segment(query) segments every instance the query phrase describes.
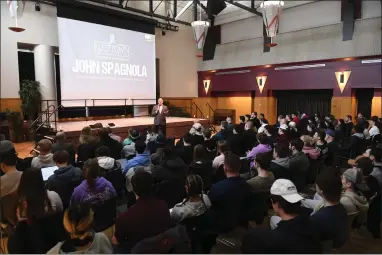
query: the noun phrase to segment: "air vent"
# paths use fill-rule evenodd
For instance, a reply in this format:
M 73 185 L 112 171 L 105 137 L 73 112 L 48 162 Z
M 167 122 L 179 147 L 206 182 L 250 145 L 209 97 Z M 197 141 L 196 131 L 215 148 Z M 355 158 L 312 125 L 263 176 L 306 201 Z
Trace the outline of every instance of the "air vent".
M 382 61 L 381 62 L 382 59 L 371 59 L 369 60 L 362 60 L 362 64 L 379 63 L 381 63 Z
M 222 75 L 237 74 L 248 73 L 251 71 L 249 70 L 238 70 L 240 71 L 236 71 L 220 72 L 216 72 L 215 75 Z
M 303 65 L 295 66 L 279 67 L 275 68 L 276 71 L 281 70 L 285 70 L 302 69 L 311 68 L 324 67 L 327 65 L 325 64 L 314 64 L 312 65 Z

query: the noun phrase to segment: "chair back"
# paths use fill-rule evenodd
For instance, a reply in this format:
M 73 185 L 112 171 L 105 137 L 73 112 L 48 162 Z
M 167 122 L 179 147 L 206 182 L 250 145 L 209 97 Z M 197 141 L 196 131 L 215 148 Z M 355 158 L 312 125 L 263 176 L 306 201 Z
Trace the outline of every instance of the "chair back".
M 92 205 L 93 213 L 94 211 L 94 221 L 93 225 L 96 232 L 101 232 L 105 230 L 115 224 L 116 218 L 116 213 L 117 199 L 118 198 L 114 197 L 110 199 L 99 204 Z
M 184 179 L 178 178 L 173 178 L 175 179 L 165 180 L 159 183 L 155 184 L 154 191 L 155 195 L 160 199 L 164 200 L 167 204 L 169 208 L 173 208 L 176 204 L 182 201 L 186 194 L 184 186 Z

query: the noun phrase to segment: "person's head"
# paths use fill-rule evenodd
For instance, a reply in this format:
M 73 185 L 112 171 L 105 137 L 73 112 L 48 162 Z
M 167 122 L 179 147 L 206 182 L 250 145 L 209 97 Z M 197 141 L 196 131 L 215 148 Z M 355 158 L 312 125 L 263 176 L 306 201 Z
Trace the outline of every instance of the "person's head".
M 345 120 L 343 119 L 339 119 L 337 123 L 337 125 L 340 125 L 341 127 L 345 124 Z M 335 119 L 335 121 L 336 121 L 336 120 Z
M 257 118 L 258 113 L 256 112 L 252 112 L 251 117 L 252 118 Z
M 228 124 L 231 124 L 232 122 L 232 118 L 231 117 L 227 117 L 226 120 Z
M 9 170 L 15 169 L 16 168 L 17 160 L 17 155 L 13 145 L 12 142 L 11 142 L 7 140 L 2 140 L 4 141 L 0 141 L 0 167 L 3 171 L 5 173 Z
M 226 121 L 222 121 L 220 127 L 221 125 L 221 130 L 227 130 L 228 124 L 228 122 Z
M 88 203 L 83 203 L 79 204 L 74 204 L 69 207 L 64 214 L 63 224 L 71 239 L 91 242 L 92 237 L 94 232 L 93 228 L 93 224 L 94 214 L 91 207 Z
M 141 154 L 145 152 L 144 151 L 146 150 L 146 144 L 145 142 L 141 140 L 137 140 L 135 143 L 135 149 L 137 153 L 137 154 Z
M 93 137 L 92 139 L 91 128 L 88 126 L 86 126 L 82 129 L 79 140 L 81 144 L 88 143 L 92 142 Z
M 296 122 L 292 121 L 290 121 L 288 125 L 291 129 L 296 129 L 297 125 Z
M 269 144 L 269 140 L 268 136 L 264 133 L 258 133 L 256 136 L 257 139 L 259 143 L 265 145 L 265 144 Z
M 66 137 L 65 133 L 63 132 L 58 132 L 55 137 L 55 139 L 57 142 L 61 142 L 65 141 Z
M 326 129 L 325 132 L 326 136 L 325 137 L 325 141 L 329 143 L 334 141 L 335 137 L 335 133 L 334 131 L 330 129 Z
M 357 116 L 359 118 L 363 118 L 363 115 L 360 111 Z
M 350 115 L 346 115 L 345 118 L 345 122 L 348 122 L 346 123 L 351 122 L 352 122 L 352 116 Z
M 109 134 L 107 130 L 108 129 L 101 127 L 103 128 L 98 129 L 98 135 L 100 139 L 101 140 L 105 140 L 109 138 Z
M 211 138 L 211 129 L 207 128 L 203 130 L 203 136 L 205 140 L 207 140 Z
M 265 119 L 265 117 L 264 113 L 260 113 L 259 118 L 261 119 Z
M 83 173 L 86 180 L 91 190 L 94 190 L 95 186 L 95 181 L 100 175 L 100 170 L 98 162 L 98 160 L 94 158 L 92 159 L 88 159 L 84 164 L 83 169 Z
M 280 123 L 282 119 L 285 119 L 285 116 L 283 115 L 279 115 L 277 121 Z
M 195 146 L 194 149 L 193 153 L 194 161 L 201 161 L 205 159 L 206 157 L 206 149 L 203 145 L 199 144 Z
M 362 183 L 363 179 L 363 175 L 361 171 L 359 169 L 355 168 L 349 168 L 351 169 L 347 169 L 343 174 L 341 178 L 342 184 L 342 189 L 345 191 L 352 191 L 352 192 L 356 191 L 356 185 Z
M 314 141 L 312 137 L 307 135 L 304 135 L 300 137 L 303 142 L 304 146 L 307 147 L 313 147 L 314 145 Z
M 20 201 L 24 202 L 19 205 L 25 208 L 18 208 L 21 210 L 26 210 L 26 214 L 28 219 L 42 218 L 46 213 L 48 208 L 48 212 L 52 212 L 52 206 L 47 194 L 47 190 L 45 189 L 45 185 L 43 179 L 41 170 L 37 168 L 30 168 L 22 173 L 17 193 Z
M 243 117 L 245 117 L 245 122 L 249 121 L 251 117 L 251 115 L 247 114 Z
M 290 146 L 289 147 L 291 151 L 293 154 L 299 152 L 301 152 L 304 146 L 304 144 L 302 140 L 300 139 L 295 139 L 290 142 Z
M 186 178 L 185 185 L 185 189 L 188 197 L 191 197 L 202 196 L 203 192 L 203 182 L 202 178 L 198 175 L 190 175 Z
M 373 126 L 377 126 L 378 128 L 379 121 L 378 116 L 372 116 L 371 119 L 371 125 Z
M 163 105 L 163 100 L 164 99 L 160 98 L 158 99 L 158 103 L 160 106 Z
M 356 133 L 363 134 L 364 128 L 365 127 L 361 124 L 356 124 L 354 127 L 354 132 Z
M 292 118 L 296 118 L 298 116 L 296 112 L 292 113 Z
M 110 149 L 106 146 L 103 146 L 99 147 L 96 151 L 96 156 L 99 157 L 110 157 L 111 155 Z
M 281 135 L 287 134 L 286 133 L 288 130 L 288 126 L 285 124 L 281 124 L 278 130 L 278 134 Z
M 374 166 L 373 167 L 373 162 L 370 158 L 364 157 L 360 158 L 356 161 L 356 167 L 358 167 L 362 172 L 365 177 L 369 176 L 373 170 Z
M 284 143 L 279 143 L 275 146 L 273 156 L 275 159 L 280 158 L 287 158 L 289 155 L 289 151 L 288 144 Z
M 269 137 L 273 136 L 274 135 L 276 131 L 274 126 L 269 125 L 265 125 L 264 128 L 264 133 Z
M 342 189 L 342 184 L 340 176 L 336 173 L 335 169 L 330 168 L 326 170 L 328 171 L 322 171 L 319 175 L 316 180 L 316 189 L 319 195 L 321 195 L 326 201 L 330 203 L 337 204 L 340 200 Z
M 373 146 L 370 150 L 369 148 L 368 157 L 374 162 L 382 162 L 382 148 L 380 147 Z
M 135 142 L 140 139 L 140 133 L 137 129 L 133 129 L 133 131 L 132 129 L 129 135 L 129 138 L 133 141 Z
M 228 147 L 227 141 L 223 140 L 219 140 L 221 141 L 218 141 L 217 146 L 217 150 L 220 154 L 224 154 L 227 151 Z
M 310 123 L 308 123 L 307 128 L 308 133 L 309 132 L 313 132 L 316 128 L 316 125 L 312 122 Z
M 239 119 L 240 119 L 240 123 L 245 123 L 246 119 L 244 116 L 240 116 Z
M 183 138 L 183 141 L 185 145 L 192 145 L 193 141 L 193 137 L 190 133 L 186 133 Z
M 43 139 L 38 142 L 38 149 L 40 153 L 40 155 L 45 155 L 51 153 L 52 146 L 52 142 L 48 139 Z
M 269 153 L 258 153 L 255 158 L 254 163 L 256 169 L 258 169 L 267 170 L 269 167 L 271 160 L 272 160 Z
M 253 122 L 251 121 L 247 121 L 244 128 L 246 129 L 244 130 L 252 130 L 253 128 Z
M 290 115 L 288 113 L 285 117 L 287 122 L 291 121 L 292 119 Z
M 68 165 L 69 157 L 70 159 L 69 153 L 65 150 L 60 150 L 62 151 L 58 151 L 53 154 L 53 160 L 59 168 L 60 167 L 64 167 Z
M 241 166 L 240 157 L 235 154 L 229 151 L 228 150 L 225 154 L 224 161 L 224 172 L 226 173 L 227 177 L 231 176 L 235 176 L 239 175 L 239 173 Z
M 326 135 L 325 130 L 319 129 L 321 130 L 316 130 L 316 133 L 315 131 L 313 138 L 315 142 L 316 140 L 316 143 L 319 139 L 321 142 L 325 142 L 325 139 Z
M 277 179 L 273 184 L 270 191 L 271 194 L 270 197 L 273 209 L 277 215 L 279 215 L 282 219 L 286 216 L 294 216 L 298 215 L 301 209 L 301 200 L 303 200 L 303 196 L 299 195 L 296 187 L 290 180 L 284 179 Z
M 134 176 L 132 177 L 131 182 L 132 188 L 137 198 L 147 197 L 151 195 L 152 194 L 153 184 L 153 179 L 150 173 L 146 171 L 141 170 L 136 172 Z

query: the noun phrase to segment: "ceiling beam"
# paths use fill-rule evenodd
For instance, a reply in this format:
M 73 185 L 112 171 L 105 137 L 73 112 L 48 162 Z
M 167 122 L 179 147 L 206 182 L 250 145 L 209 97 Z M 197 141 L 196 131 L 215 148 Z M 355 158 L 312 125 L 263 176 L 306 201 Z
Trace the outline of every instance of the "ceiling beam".
M 203 5 L 200 1 L 201 0 L 195 0 L 198 5 L 207 13 L 207 7 Z
M 237 7 L 252 13 L 254 14 L 262 17 L 262 13 L 258 11 L 254 8 L 249 7 L 242 4 L 238 2 L 236 2 L 232 0 L 225 0 L 225 2 L 226 2 Z

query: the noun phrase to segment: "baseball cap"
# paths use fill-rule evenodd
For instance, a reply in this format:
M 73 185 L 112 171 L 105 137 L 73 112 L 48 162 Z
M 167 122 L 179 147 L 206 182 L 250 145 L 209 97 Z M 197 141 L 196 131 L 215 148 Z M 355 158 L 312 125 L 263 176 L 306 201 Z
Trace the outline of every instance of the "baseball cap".
M 335 136 L 335 132 L 334 131 L 330 129 L 326 129 L 325 132 L 328 136 L 330 136 L 334 138 Z
M 280 129 L 284 130 L 288 130 L 288 126 L 285 124 L 281 124 L 279 128 Z
M 363 179 L 363 175 L 361 171 L 359 169 L 355 168 L 349 168 L 351 169 L 347 169 L 343 174 L 346 180 L 355 184 L 359 184 L 361 183 Z
M 294 128 L 296 128 L 296 123 L 294 121 L 290 121 L 292 122 L 289 122 L 289 127 Z
M 270 191 L 271 194 L 280 196 L 290 203 L 296 203 L 304 199 L 301 195 L 298 194 L 296 186 L 290 180 L 284 179 L 277 179 L 273 184 Z

